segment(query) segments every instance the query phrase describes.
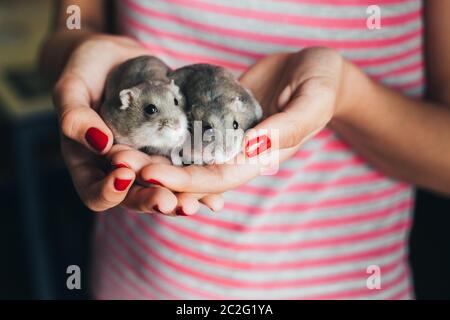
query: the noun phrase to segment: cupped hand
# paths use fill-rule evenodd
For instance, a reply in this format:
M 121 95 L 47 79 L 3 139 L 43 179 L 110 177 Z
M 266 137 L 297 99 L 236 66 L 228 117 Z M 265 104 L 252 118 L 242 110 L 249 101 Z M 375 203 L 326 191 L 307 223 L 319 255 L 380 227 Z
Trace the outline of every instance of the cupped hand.
M 117 146 L 119 154 L 113 148 L 113 136 L 111 131 L 96 112 L 100 103 L 106 78 L 109 72 L 120 63 L 137 56 L 150 53 L 135 41 L 124 37 L 104 35 L 94 35 L 85 39 L 72 53 L 63 72 L 54 88 L 54 100 L 60 124 L 62 153 L 76 189 L 85 205 L 94 211 L 102 211 L 122 204 L 130 209 L 145 212 L 158 212 L 168 214 L 179 212 L 192 213 L 196 211 L 200 200 L 214 210 L 220 209 L 223 204 L 220 196 L 212 195 L 205 196 L 198 194 L 175 194 L 162 187 L 145 187 L 134 185 L 137 170 L 145 164 L 160 162 L 166 163 L 164 159 L 148 157 L 137 150 L 127 150 L 125 160 L 123 147 Z M 111 171 L 106 155 L 117 161 L 128 162 L 133 165 L 129 167 L 117 167 Z
M 122 204 L 124 206 L 135 211 L 146 213 L 159 213 L 172 216 L 183 216 L 195 214 L 198 210 L 201 203 L 208 207 L 213 211 L 220 211 L 224 205 L 222 196 L 217 194 L 185 193 L 175 193 L 164 187 L 155 179 L 144 180 L 138 177 L 135 184 L 132 185 Z M 127 146 L 121 145 L 114 145 L 107 155 L 113 167 L 117 171 L 119 170 L 130 169 L 134 172 L 139 172 L 146 166 L 153 164 L 163 164 L 172 166 L 171 162 L 168 158 L 160 156 L 151 156 Z
M 193 165 L 185 167 L 176 167 L 166 164 L 152 164 L 143 168 L 139 176 L 145 180 L 155 179 L 168 189 L 180 192 L 207 193 L 220 193 L 234 188 L 261 174 L 272 174 L 280 163 L 295 153 L 302 144 L 326 126 L 333 116 L 338 112 L 345 78 L 345 61 L 337 52 L 326 48 L 309 48 L 297 53 L 275 54 L 262 59 L 248 69 L 240 78 L 241 83 L 251 90 L 263 107 L 265 119 L 246 135 L 245 150 L 229 163 L 204 166 Z

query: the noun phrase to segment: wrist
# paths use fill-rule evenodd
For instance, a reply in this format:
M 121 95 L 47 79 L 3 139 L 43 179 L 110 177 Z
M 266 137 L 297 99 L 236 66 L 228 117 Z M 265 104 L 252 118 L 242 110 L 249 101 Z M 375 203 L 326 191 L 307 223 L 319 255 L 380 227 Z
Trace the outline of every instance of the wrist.
M 344 59 L 341 76 L 341 79 L 337 95 L 335 113 L 332 119 L 332 123 L 337 121 L 341 122 L 345 122 L 351 119 L 352 116 L 367 98 L 367 94 L 372 91 L 372 84 L 370 79 L 359 69 L 353 64 L 347 60 Z

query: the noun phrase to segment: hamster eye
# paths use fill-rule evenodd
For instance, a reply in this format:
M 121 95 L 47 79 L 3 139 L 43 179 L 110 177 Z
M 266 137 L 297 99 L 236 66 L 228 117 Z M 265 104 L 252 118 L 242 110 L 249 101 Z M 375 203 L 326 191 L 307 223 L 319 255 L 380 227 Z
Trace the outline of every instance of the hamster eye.
M 204 133 L 210 130 L 213 130 L 213 127 L 209 124 L 205 124 L 203 127 L 203 133 Z
M 236 131 L 239 127 L 239 125 L 237 121 L 234 121 L 233 123 L 233 127 Z
M 177 107 L 179 103 L 177 99 L 175 97 L 174 99 L 174 103 Z
M 158 110 L 156 106 L 152 104 L 147 105 L 144 109 L 144 112 L 149 115 L 150 115 L 154 114 L 158 112 Z

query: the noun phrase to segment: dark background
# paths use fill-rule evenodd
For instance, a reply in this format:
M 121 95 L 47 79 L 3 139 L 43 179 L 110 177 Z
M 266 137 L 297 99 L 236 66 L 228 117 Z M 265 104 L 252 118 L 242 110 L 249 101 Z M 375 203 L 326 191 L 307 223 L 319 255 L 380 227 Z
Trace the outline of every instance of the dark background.
M 69 299 L 89 298 L 89 275 L 90 241 L 94 216 L 80 202 L 61 158 L 59 148 L 57 124 L 49 96 L 50 89 L 40 77 L 35 67 L 38 48 L 47 30 L 51 13 L 50 0 L 27 1 L 23 0 L 10 1 L 0 0 L 0 138 L 3 144 L 0 160 L 0 299 L 64 298 Z M 419 190 L 411 239 L 410 255 L 417 299 L 450 299 L 450 201 Z M 66 268 L 70 265 L 79 265 L 82 273 L 82 289 L 69 291 L 66 287 Z

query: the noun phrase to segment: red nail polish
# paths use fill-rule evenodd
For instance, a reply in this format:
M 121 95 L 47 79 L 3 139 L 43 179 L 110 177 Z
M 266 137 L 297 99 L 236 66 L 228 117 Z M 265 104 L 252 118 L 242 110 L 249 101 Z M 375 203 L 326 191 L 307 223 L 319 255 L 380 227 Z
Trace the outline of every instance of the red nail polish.
M 112 164 L 113 169 L 124 168 L 130 168 L 127 164 L 123 163 L 118 163 L 116 164 Z
M 159 205 L 155 205 L 153 208 L 153 210 L 154 210 L 159 213 L 163 214 L 162 210 L 161 212 L 160 210 L 158 206 Z
M 257 137 L 252 139 L 247 142 L 245 150 L 247 157 L 253 157 L 260 154 L 265 151 L 271 148 L 271 142 L 270 138 L 266 135 L 262 135 L 264 136 Z
M 123 191 L 128 188 L 132 180 L 130 179 L 122 179 L 116 178 L 114 182 L 114 186 L 117 191 Z
M 108 143 L 108 136 L 98 129 L 93 127 L 89 129 L 88 129 L 86 133 L 85 137 L 88 142 L 93 148 L 99 152 L 102 152 L 106 147 Z
M 162 186 L 162 184 L 158 181 L 154 179 L 151 179 L 147 180 L 148 183 L 160 186 Z
M 180 207 L 176 209 L 176 215 L 181 216 L 187 216 L 189 215 L 185 213 L 181 207 Z

